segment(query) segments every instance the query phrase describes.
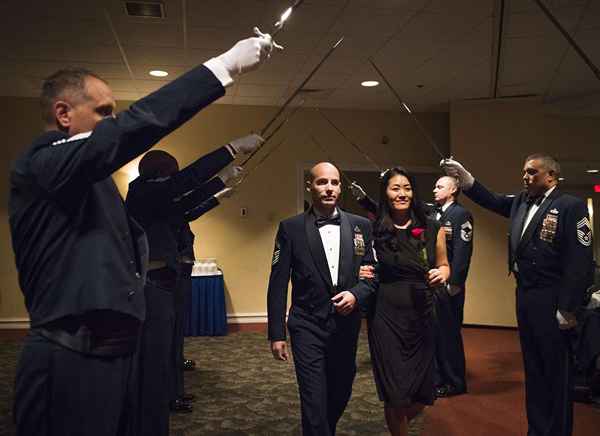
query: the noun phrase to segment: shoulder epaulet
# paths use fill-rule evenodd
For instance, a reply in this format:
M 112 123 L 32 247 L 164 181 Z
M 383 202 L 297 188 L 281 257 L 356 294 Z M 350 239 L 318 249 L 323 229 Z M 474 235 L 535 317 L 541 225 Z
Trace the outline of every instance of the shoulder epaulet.
M 50 145 L 55 146 L 75 141 L 86 139 L 92 134 L 92 131 L 88 131 L 90 132 L 86 132 L 74 135 L 68 138 L 64 138 L 53 142 Z

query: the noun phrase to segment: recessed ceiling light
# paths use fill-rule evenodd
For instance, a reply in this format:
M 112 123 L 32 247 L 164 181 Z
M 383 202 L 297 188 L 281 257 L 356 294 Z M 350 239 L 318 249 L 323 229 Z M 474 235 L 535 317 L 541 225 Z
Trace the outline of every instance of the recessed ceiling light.
M 161 70 L 153 70 L 149 72 L 149 75 L 156 77 L 164 77 L 168 76 L 169 73 L 165 71 Z
M 599 173 L 600 171 L 600 170 L 596 169 L 590 169 L 586 170 L 587 173 L 592 174 Z
M 566 179 L 563 177 L 559 177 L 558 179 L 559 181 L 563 181 Z
M 379 85 L 379 83 L 380 82 L 371 80 L 369 81 L 364 81 L 360 84 L 364 87 L 374 87 Z

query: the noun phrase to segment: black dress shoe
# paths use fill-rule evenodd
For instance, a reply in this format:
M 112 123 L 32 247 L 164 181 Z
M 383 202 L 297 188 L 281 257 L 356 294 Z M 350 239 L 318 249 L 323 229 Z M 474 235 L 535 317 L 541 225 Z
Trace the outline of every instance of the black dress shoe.
M 196 396 L 193 394 L 183 394 L 183 395 L 180 399 L 184 401 L 184 402 L 191 403 L 195 401 L 196 400 Z
M 196 362 L 194 360 L 186 359 L 183 362 L 183 368 L 185 371 L 189 371 L 194 370 L 196 366 Z
M 437 398 L 445 398 L 458 395 L 463 394 L 467 391 L 464 390 L 460 390 L 455 387 L 451 385 L 446 384 L 444 385 L 438 386 L 435 391 L 435 394 Z
M 170 408 L 171 412 L 178 413 L 190 413 L 194 410 L 191 404 L 187 402 L 182 399 L 176 399 L 178 400 L 171 401 L 170 404 Z

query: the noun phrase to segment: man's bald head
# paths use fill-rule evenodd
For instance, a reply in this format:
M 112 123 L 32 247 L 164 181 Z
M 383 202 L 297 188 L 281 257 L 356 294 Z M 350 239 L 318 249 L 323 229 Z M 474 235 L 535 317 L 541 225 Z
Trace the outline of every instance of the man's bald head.
M 309 179 L 307 182 L 307 189 L 311 194 L 313 206 L 319 213 L 326 216 L 332 213 L 336 206 L 341 193 L 340 172 L 336 166 L 328 162 L 320 162 L 311 168 L 309 172 Z
M 320 162 L 311 168 L 309 172 L 309 182 L 311 182 L 320 175 L 325 173 L 332 174 L 335 172 L 339 181 L 340 177 L 340 172 L 337 167 L 333 164 L 329 162 Z

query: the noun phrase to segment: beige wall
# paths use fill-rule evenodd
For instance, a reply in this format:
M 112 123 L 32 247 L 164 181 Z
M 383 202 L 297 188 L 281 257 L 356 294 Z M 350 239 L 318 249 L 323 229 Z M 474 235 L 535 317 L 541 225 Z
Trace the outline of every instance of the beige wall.
M 600 161 L 600 124 L 597 118 L 572 118 L 545 114 L 543 105 L 536 99 L 512 99 L 507 100 L 453 103 L 450 111 L 451 153 L 466 166 L 484 185 L 497 192 L 516 192 L 520 190 L 523 159 L 533 152 L 544 152 L 555 156 L 561 161 Z M 467 300 L 465 308 L 465 322 L 478 324 L 511 326 L 516 325 L 514 310 L 514 279 L 507 276 L 507 248 L 506 235 L 508 228 L 507 220 L 481 208 L 463 197 L 463 204 L 473 212 L 475 221 L 475 234 L 474 253 L 467 285 Z M 600 199 L 596 194 L 595 201 Z
M 308 135 L 313 134 L 324 144 L 343 166 L 369 168 L 365 160 L 313 111 L 308 109 L 299 112 L 273 141 L 272 146 L 285 136 L 286 141 L 239 189 L 236 195 L 191 225 L 197 236 L 195 249 L 198 257 L 216 257 L 225 272 L 228 313 L 240 315 L 262 315 L 266 312 L 265 296 L 274 236 L 279 220 L 297 213 L 298 167 L 325 158 L 311 142 Z M 597 146 L 600 130 L 598 119 L 570 118 L 544 115 L 543 108 L 535 99 L 456 103 L 451 105 L 449 124 L 447 113 L 422 117 L 427 128 L 433 129 L 435 139 L 446 149 L 449 136 L 453 155 L 471 169 L 477 178 L 494 190 L 507 192 L 520 190 L 520 172 L 523 158 L 532 151 L 545 151 L 567 160 L 600 160 L 600 151 Z M 478 324 L 514 326 L 514 283 L 506 271 L 506 241 L 507 221 L 483 210 L 463 197 L 464 204 L 473 211 L 476 222 L 475 248 L 468 285 L 465 322 Z M 410 167 L 435 167 L 438 159 L 408 117 L 396 113 L 349 111 L 326 111 L 345 133 L 367 149 L 372 158 L 384 168 L 395 162 Z M 0 124 L 5 138 L 1 153 L 5 177 L 0 182 L 2 225 L 0 292 L 0 322 L 27 317 L 18 287 L 8 229 L 6 206 L 8 188 L 7 179 L 9 160 L 39 132 L 36 101 L 31 99 L 0 98 L 1 107 L 8 108 Z M 173 153 L 182 165 L 232 139 L 260 129 L 276 108 L 212 105 L 157 146 Z M 130 176 L 127 172 L 136 162 L 115 174 L 114 178 L 123 194 Z M 383 134 L 391 139 L 387 146 L 380 144 Z M 248 216 L 240 217 L 241 207 L 247 208 Z
M 263 315 L 266 311 L 265 297 L 274 237 L 279 221 L 297 213 L 298 167 L 305 163 L 323 160 L 324 156 L 308 137 L 313 133 L 321 143 L 328 148 L 342 166 L 368 167 L 363 157 L 352 149 L 316 112 L 307 109 L 298 113 L 274 139 L 271 145 L 277 144 L 280 138 L 287 138 L 286 142 L 241 185 L 236 195 L 191 225 L 196 237 L 196 257 L 216 257 L 224 270 L 227 293 L 227 309 L 229 313 Z M 438 160 L 409 118 L 395 113 L 347 111 L 328 111 L 328 115 L 344 130 L 347 135 L 366 148 L 373 159 L 384 167 L 392 163 L 401 163 L 409 167 L 431 166 Z M 213 105 L 202 112 L 190 122 L 160 143 L 158 147 L 171 152 L 183 166 L 199 156 L 232 139 L 260 129 L 274 112 L 276 108 L 239 106 Z M 7 147 L 2 150 L 6 175 L 8 171 L 7 161 L 14 156 L 14 150 L 29 143 L 39 130 L 37 119 L 37 103 L 30 99 L 0 98 L 3 107 L 18 107 L 17 111 L 7 114 L 2 122 L 2 132 L 8 132 Z M 1 214 L 5 217 L 1 228 L 6 236 L 0 244 L 0 254 L 3 259 L 3 274 L 0 278 L 0 320 L 26 316 L 16 279 L 13 256 L 9 241 L 6 209 L 7 181 L 6 176 L 0 184 L 3 198 Z M 448 137 L 448 114 L 436 114 L 423 117 L 423 123 L 430 128 L 443 149 L 447 149 Z M 115 179 L 122 193 L 125 193 L 131 166 L 137 166 L 135 162 L 115 174 Z M 390 143 L 383 147 L 380 139 L 384 134 L 390 138 Z M 248 216 L 240 217 L 240 207 L 248 208 Z

